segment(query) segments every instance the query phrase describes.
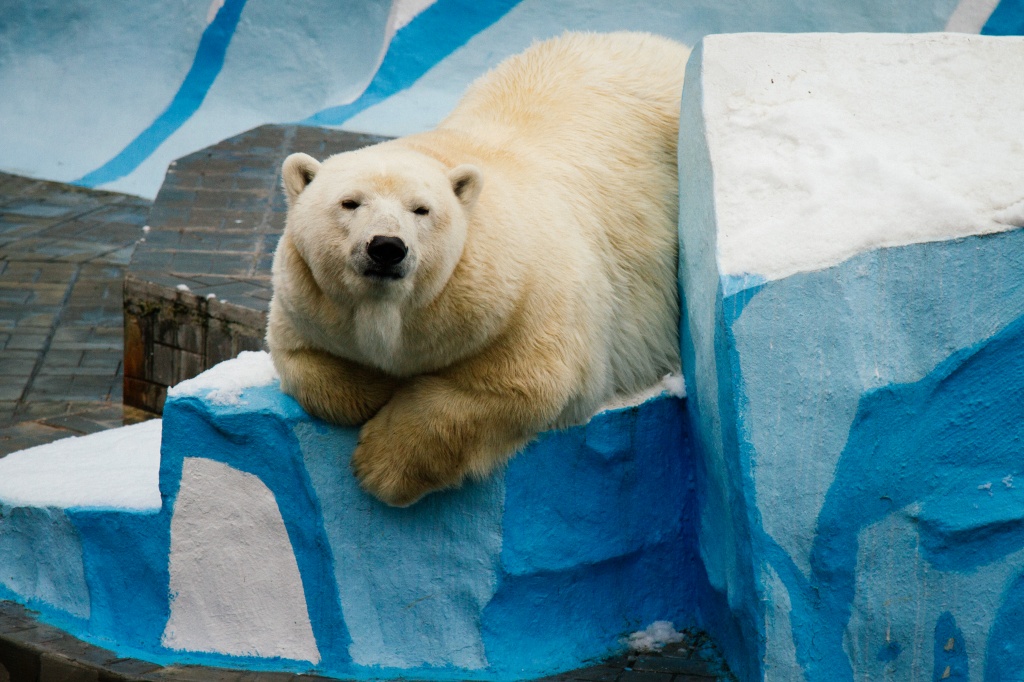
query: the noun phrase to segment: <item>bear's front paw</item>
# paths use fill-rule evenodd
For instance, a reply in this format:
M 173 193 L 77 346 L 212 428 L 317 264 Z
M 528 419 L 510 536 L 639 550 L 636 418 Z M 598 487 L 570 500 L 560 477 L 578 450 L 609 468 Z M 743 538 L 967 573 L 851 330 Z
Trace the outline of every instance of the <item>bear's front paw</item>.
M 457 486 L 463 478 L 456 457 L 452 456 L 451 450 L 438 443 L 431 443 L 422 439 L 401 437 L 402 429 L 392 429 L 379 426 L 377 417 L 367 423 L 360 434 L 360 442 L 352 456 L 351 465 L 354 473 L 363 489 L 389 505 L 400 507 L 409 506 L 427 494 L 436 490 Z

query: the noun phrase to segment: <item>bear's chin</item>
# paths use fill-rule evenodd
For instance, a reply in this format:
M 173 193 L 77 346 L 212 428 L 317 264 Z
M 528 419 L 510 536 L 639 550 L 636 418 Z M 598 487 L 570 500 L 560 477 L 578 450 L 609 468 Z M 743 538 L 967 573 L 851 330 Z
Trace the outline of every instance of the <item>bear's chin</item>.
M 403 271 L 388 269 L 377 269 L 371 268 L 363 271 L 363 277 L 372 282 L 380 281 L 381 282 L 395 281 L 404 279 L 407 274 Z
M 379 269 L 368 268 L 352 273 L 353 276 L 347 277 L 345 299 L 350 303 L 362 299 L 376 301 L 388 301 L 397 302 L 406 300 L 411 294 L 414 287 L 414 280 L 413 273 L 405 269 Z

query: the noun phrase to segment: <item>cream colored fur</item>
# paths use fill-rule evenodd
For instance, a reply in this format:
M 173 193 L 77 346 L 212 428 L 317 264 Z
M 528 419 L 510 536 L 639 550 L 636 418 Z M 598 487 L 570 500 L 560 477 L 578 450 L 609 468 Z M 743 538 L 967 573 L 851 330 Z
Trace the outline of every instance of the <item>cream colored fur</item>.
M 312 413 L 335 423 L 364 424 L 351 466 L 363 487 L 390 505 L 408 505 L 433 490 L 457 486 L 468 476 L 483 477 L 544 429 L 584 422 L 604 400 L 641 390 L 678 367 L 677 222 L 676 146 L 680 95 L 688 49 L 666 39 L 639 33 L 571 34 L 535 45 L 479 79 L 438 129 L 329 158 L 321 164 L 304 154 L 291 155 L 284 164 L 283 179 L 289 203 L 287 226 L 274 260 L 274 289 L 267 340 L 284 389 Z M 410 248 L 401 280 L 365 277 L 366 243 L 380 234 L 400 237 Z

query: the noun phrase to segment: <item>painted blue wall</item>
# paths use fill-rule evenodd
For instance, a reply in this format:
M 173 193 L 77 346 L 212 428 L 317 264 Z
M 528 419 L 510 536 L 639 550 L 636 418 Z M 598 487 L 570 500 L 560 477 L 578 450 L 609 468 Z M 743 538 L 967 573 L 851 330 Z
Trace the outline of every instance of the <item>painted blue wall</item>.
M 0 16 L 0 105 L 0 168 L 6 171 L 91 186 L 101 186 L 150 197 L 155 195 L 170 161 L 266 122 L 292 122 L 331 104 L 356 98 L 373 76 L 385 50 L 390 0 L 282 4 L 265 0 L 191 0 L 179 3 L 152 3 L 43 0 L 39 2 L 7 2 Z
M 689 409 L 696 442 L 700 551 L 712 590 L 701 603 L 701 621 L 712 630 L 740 679 L 836 682 L 857 679 L 1018 679 L 1020 667 L 1019 593 L 1024 567 L 1024 502 L 1017 484 L 1024 455 L 1024 230 L 873 250 L 826 268 L 769 281 L 759 276 L 720 276 L 716 241 L 720 228 L 715 181 L 727 185 L 711 159 L 703 115 L 703 47 L 699 45 L 689 63 L 680 137 L 683 345 Z
M 886 668 L 910 669 L 909 652 L 919 644 L 914 618 L 956 617 L 975 652 L 999 643 L 999 633 L 986 631 L 991 617 L 978 612 L 977 603 L 1000 608 L 1005 571 L 1024 571 L 1020 555 L 1021 499 L 1011 480 L 1021 468 L 1022 327 L 1024 310 L 1024 230 L 948 243 L 901 247 L 865 255 L 823 273 L 809 273 L 766 285 L 732 315 L 726 299 L 722 315 L 735 340 L 729 343 L 742 427 L 744 462 L 761 461 L 771 452 L 773 461 L 751 476 L 751 542 L 755 555 L 778 575 L 792 605 L 790 619 L 796 657 L 808 680 L 853 680 L 853 665 L 881 676 Z M 908 606 L 893 614 L 887 630 L 861 623 L 862 647 L 877 650 L 876 661 L 849 661 L 844 639 L 860 620 L 886 611 L 892 600 L 917 606 L 923 617 Z M 921 597 L 917 579 L 888 580 L 902 562 L 956 575 L 940 590 Z M 881 545 L 892 541 L 892 533 L 907 533 L 916 539 L 906 548 L 908 556 L 886 555 Z M 895 328 L 922 330 L 893 344 L 885 330 Z M 766 414 L 777 404 L 791 406 L 781 422 Z M 788 324 L 800 329 L 800 342 L 786 343 Z M 971 576 L 982 566 L 998 567 L 996 574 Z M 838 301 L 871 310 L 836 310 Z M 920 380 L 902 384 L 902 377 L 924 374 Z M 887 535 L 872 527 L 891 521 Z M 879 285 L 884 286 L 886 301 L 876 298 Z M 863 566 L 869 554 L 880 566 Z M 786 382 L 785 373 L 793 372 L 800 380 Z M 968 594 L 975 603 L 960 605 Z M 765 348 L 774 331 L 773 349 Z
M 170 161 L 262 124 L 301 122 L 395 136 L 431 128 L 448 112 L 471 80 L 536 40 L 570 30 L 648 30 L 692 44 L 708 33 L 751 31 L 942 31 L 964 7 L 979 6 L 988 15 L 986 0 L 917 0 L 897 3 L 881 0 L 823 3 L 694 0 L 684 3 L 655 0 L 634 3 L 527 0 L 437 0 L 433 4 L 384 0 L 284 4 L 261 0 L 192 0 L 178 5 L 46 0 L 7 3 L 0 17 L 0 102 L 0 170 L 154 197 Z M 1019 0 L 1002 0 L 989 17 L 962 23 L 961 31 L 1019 35 L 1024 25 L 1024 11 Z M 397 10 L 416 15 L 393 35 Z
M 692 603 L 706 589 L 696 553 L 694 476 L 683 400 L 664 396 L 637 406 L 601 413 L 585 426 L 543 434 L 496 475 L 458 490 L 433 494 L 407 510 L 388 507 L 360 490 L 347 465 L 358 433 L 310 418 L 275 386 L 246 389 L 239 404 L 224 405 L 195 396 L 171 396 L 165 406 L 160 482 L 163 505 L 159 512 L 141 513 L 113 510 L 8 510 L 0 520 L 0 546 L 24 540 L 32 546 L 16 551 L 37 561 L 0 563 L 2 595 L 37 607 L 45 619 L 103 647 L 159 663 L 200 663 L 258 670 L 314 671 L 359 679 L 400 676 L 421 679 L 530 679 L 576 667 L 623 650 L 626 636 L 656 620 L 671 620 L 679 627 L 697 623 Z M 193 483 L 182 474 L 186 458 L 209 458 L 256 477 L 266 486 L 288 534 L 320 659 L 315 665 L 295 657 L 233 656 L 213 647 L 203 651 L 171 650 L 164 639 L 173 606 L 173 519 L 182 487 Z M 186 627 L 218 628 L 223 613 L 176 619 L 179 642 Z M 7 575 L 12 567 L 39 565 L 54 574 L 49 580 Z M 36 589 L 54 583 L 59 593 Z M 223 627 L 237 627 L 228 616 Z

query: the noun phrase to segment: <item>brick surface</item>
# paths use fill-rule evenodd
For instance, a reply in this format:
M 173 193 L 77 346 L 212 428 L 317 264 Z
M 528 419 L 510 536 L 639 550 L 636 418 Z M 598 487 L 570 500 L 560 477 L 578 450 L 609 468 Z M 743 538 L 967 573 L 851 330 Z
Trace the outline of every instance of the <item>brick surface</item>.
M 99 678 L 98 670 L 85 666 L 71 659 L 51 653 L 42 653 L 40 657 L 39 675 L 41 681 L 50 682 L 98 682 Z
M 672 682 L 672 674 L 668 673 L 638 671 L 631 668 L 627 668 L 619 675 L 618 682 Z
M 715 673 L 704 661 L 678 657 L 666 656 L 655 657 L 651 656 L 645 656 L 638 659 L 632 667 L 636 671 L 675 674 L 684 674 L 710 677 L 714 677 Z
M 161 669 L 161 666 L 153 663 L 132 658 L 121 658 L 111 662 L 104 667 L 107 674 L 100 677 L 105 677 L 110 678 L 116 676 L 122 676 L 128 678 L 135 678 Z
M 30 650 L 19 647 L 16 643 L 10 642 L 4 636 L 0 636 L 0 663 L 4 668 L 11 682 L 39 682 L 39 661 L 38 654 Z
M 572 673 L 572 679 L 587 682 L 616 682 L 623 671 L 622 666 L 615 667 L 601 665 L 603 666 L 595 666 L 578 670 Z
M 280 189 L 280 167 L 286 155 L 300 150 L 320 158 L 383 141 L 383 137 L 315 128 L 268 125 L 238 135 L 172 163 L 148 219 L 149 229 L 138 246 L 131 265 L 131 274 L 139 280 L 187 285 L 199 298 L 212 294 L 264 313 L 270 298 L 270 260 L 285 221 L 286 208 Z
M 221 361 L 234 357 L 242 350 L 261 350 L 271 294 L 271 260 L 285 223 L 286 207 L 280 188 L 280 167 L 286 155 L 299 150 L 321 158 L 380 142 L 386 138 L 324 129 L 269 125 L 257 128 L 172 162 L 148 218 L 148 226 L 133 255 L 126 284 L 123 399 L 126 404 L 153 412 L 161 411 L 167 387 L 195 375 Z M 28 295 L 23 289 L 12 288 L 6 294 L 16 299 Z M 101 390 L 99 381 L 84 384 Z M 82 341 L 64 348 L 85 347 Z
M 125 421 L 121 407 L 123 324 L 121 284 L 150 206 L 148 201 L 139 198 L 0 174 L 0 455 L 65 437 L 97 431 Z M 132 410 L 127 416 L 130 422 L 142 416 Z

